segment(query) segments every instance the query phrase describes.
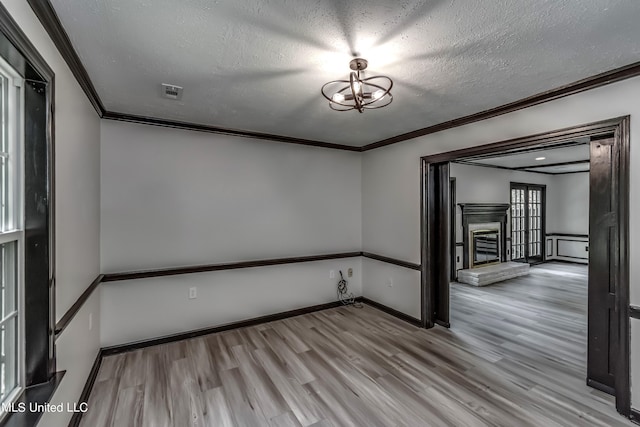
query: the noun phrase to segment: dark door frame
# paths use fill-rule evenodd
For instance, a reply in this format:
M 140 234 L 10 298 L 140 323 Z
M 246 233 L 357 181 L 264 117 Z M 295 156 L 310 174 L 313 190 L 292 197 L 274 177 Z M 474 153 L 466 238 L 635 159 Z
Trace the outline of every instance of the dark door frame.
M 450 250 L 451 254 L 450 269 L 450 279 L 453 281 L 457 279 L 457 241 L 456 237 L 457 233 L 456 214 L 456 197 L 457 199 L 456 188 L 457 183 L 455 177 L 450 177 L 450 231 Z
M 445 275 L 449 276 L 448 260 L 441 259 L 450 257 L 449 238 L 440 239 L 449 229 L 449 217 L 438 215 L 448 211 L 448 203 L 443 203 L 443 197 L 448 198 L 449 187 L 449 179 L 444 180 L 441 172 L 446 170 L 447 175 L 449 162 L 466 157 L 536 146 L 547 146 L 584 137 L 595 137 L 613 133 L 615 142 L 620 147 L 620 167 L 618 173 L 618 209 L 620 213 L 618 232 L 618 237 L 620 244 L 619 263 L 617 267 L 617 275 L 619 279 L 618 296 L 616 303 L 616 311 L 618 315 L 618 336 L 620 337 L 616 365 L 615 384 L 616 410 L 625 416 L 630 417 L 630 329 L 629 288 L 629 183 L 630 115 L 602 121 L 524 137 L 427 156 L 421 157 L 421 319 L 423 328 L 431 328 L 438 322 L 438 309 L 443 306 L 440 300 L 446 293 L 448 299 L 449 282 L 439 279 L 445 276 L 441 269 L 446 268 Z

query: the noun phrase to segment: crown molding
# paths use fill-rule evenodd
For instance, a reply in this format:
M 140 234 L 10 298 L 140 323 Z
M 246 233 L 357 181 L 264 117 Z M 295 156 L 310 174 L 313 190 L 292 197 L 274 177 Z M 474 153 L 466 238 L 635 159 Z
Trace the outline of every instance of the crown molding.
M 331 143 L 273 134 L 226 128 L 208 125 L 143 116 L 106 111 L 102 117 L 104 119 L 143 124 L 202 132 L 214 133 L 249 138 L 265 140 L 316 147 L 342 150 L 356 152 L 361 152 L 362 148 L 360 147 Z
M 412 131 L 358 147 L 263 133 L 185 122 L 166 120 L 158 118 L 132 115 L 107 111 L 102 103 L 88 74 L 72 45 L 70 40 L 49 0 L 27 0 L 29 4 L 58 49 L 98 114 L 102 118 L 191 130 L 232 135 L 281 142 L 358 152 L 364 152 L 453 128 L 484 120 L 603 86 L 640 75 L 640 62 L 638 62 L 590 77 L 504 105 L 434 125 Z
M 411 139 L 462 126 L 502 115 L 572 95 L 634 77 L 640 75 L 640 61 L 632 64 L 615 69 L 587 78 L 507 104 L 480 112 L 406 133 L 369 144 L 364 146 L 362 151 L 367 151 L 405 141 Z
M 105 109 L 87 72 L 76 52 L 54 9 L 49 0 L 27 0 L 33 11 L 47 32 L 84 92 L 100 117 L 104 117 Z

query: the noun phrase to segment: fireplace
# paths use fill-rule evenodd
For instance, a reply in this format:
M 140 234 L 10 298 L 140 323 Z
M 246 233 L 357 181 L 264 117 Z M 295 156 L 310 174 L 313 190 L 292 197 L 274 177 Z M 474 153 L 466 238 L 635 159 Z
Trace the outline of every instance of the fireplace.
M 480 229 L 470 231 L 469 242 L 469 258 L 470 268 L 498 263 L 501 262 L 501 255 L 500 230 L 497 228 L 493 229 Z
M 510 206 L 509 204 L 489 203 L 482 204 L 478 203 L 460 203 L 462 217 L 463 235 L 463 269 L 470 269 L 506 261 L 507 235 L 507 212 Z

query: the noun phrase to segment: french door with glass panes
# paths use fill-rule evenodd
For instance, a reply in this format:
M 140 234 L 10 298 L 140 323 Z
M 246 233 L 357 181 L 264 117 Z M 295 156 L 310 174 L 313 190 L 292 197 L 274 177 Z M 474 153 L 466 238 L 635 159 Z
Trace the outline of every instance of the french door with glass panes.
M 511 260 L 532 263 L 542 262 L 544 258 L 545 210 L 545 186 L 529 184 L 511 183 Z

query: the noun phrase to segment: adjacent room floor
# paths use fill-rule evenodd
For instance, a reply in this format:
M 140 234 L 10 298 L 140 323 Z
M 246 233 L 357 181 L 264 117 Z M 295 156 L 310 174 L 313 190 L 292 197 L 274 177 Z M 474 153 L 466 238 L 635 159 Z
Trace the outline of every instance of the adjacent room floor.
M 344 307 L 108 357 L 104 359 L 89 401 L 90 408 L 81 421 L 83 426 L 301 426 L 481 426 L 485 425 L 522 426 L 620 426 L 633 424 L 616 413 L 612 397 L 585 386 L 586 292 L 586 267 L 560 264 L 546 264 L 533 268 L 529 276 L 482 288 L 452 284 L 452 328 L 418 329 L 371 307 Z

